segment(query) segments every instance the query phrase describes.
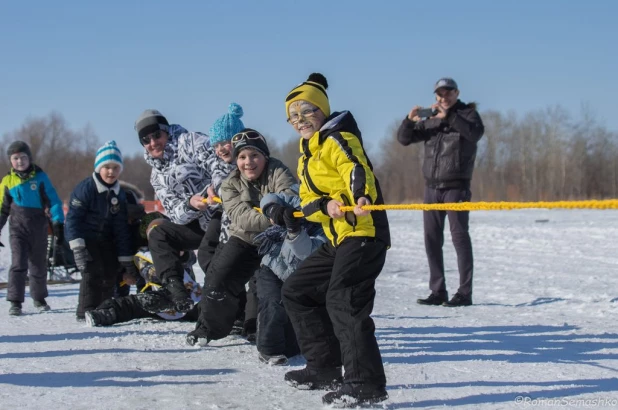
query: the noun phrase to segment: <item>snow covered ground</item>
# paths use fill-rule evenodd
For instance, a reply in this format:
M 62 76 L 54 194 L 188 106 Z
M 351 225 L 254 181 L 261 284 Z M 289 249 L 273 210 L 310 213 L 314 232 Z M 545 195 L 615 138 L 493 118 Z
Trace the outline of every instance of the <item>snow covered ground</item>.
M 421 213 L 401 211 L 390 213 L 393 245 L 378 284 L 374 316 L 388 381 L 389 400 L 377 407 L 391 409 L 452 407 L 477 409 L 618 407 L 618 211 L 558 210 L 474 212 L 471 225 L 475 254 L 474 306 L 454 309 L 416 305 L 415 299 L 427 296 L 428 275 L 423 242 Z M 22 317 L 9 317 L 5 290 L 0 290 L 0 408 L 143 409 L 320 409 L 322 392 L 299 391 L 284 384 L 282 375 L 291 367 L 268 367 L 258 362 L 254 347 L 233 336 L 200 349 L 184 345 L 184 334 L 194 327 L 191 323 L 142 320 L 106 328 L 89 328 L 74 320 L 78 285 L 50 286 L 51 313 L 37 314 L 28 299 Z M 446 234 L 445 254 L 449 291 L 454 294 L 458 281 L 454 250 Z M 6 280 L 10 258 L 8 248 L 0 249 L 0 280 Z M 303 366 L 302 358 L 292 360 L 292 367 Z M 1 240 L 8 245 L 6 230 Z

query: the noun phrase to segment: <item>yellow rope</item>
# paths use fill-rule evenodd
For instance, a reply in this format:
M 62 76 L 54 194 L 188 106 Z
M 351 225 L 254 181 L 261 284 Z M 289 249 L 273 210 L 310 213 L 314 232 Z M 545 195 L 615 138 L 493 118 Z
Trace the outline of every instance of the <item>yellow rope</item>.
M 487 211 L 496 210 L 537 209 L 618 209 L 618 199 L 609 199 L 605 200 L 558 201 L 517 202 L 470 202 L 450 203 L 428 204 L 403 204 L 381 205 L 367 205 L 362 207 L 363 210 L 377 211 L 384 210 L 417 210 L 428 211 L 432 210 L 451 211 L 476 211 L 483 210 Z M 339 209 L 344 212 L 353 211 L 354 206 L 344 206 Z M 294 217 L 304 217 L 302 212 L 295 212 Z M 217 197 L 213 197 L 214 202 L 221 203 L 221 199 Z M 260 208 L 255 209 L 261 212 Z
M 425 211 L 432 210 L 440 210 L 467 211 L 490 210 L 538 209 L 618 209 L 618 199 L 611 199 L 607 200 L 560 201 L 517 202 L 468 202 L 452 203 L 430 204 L 408 204 L 386 205 L 368 205 L 363 207 L 364 210 L 421 210 Z M 353 210 L 354 206 L 346 206 L 339 208 L 344 212 Z

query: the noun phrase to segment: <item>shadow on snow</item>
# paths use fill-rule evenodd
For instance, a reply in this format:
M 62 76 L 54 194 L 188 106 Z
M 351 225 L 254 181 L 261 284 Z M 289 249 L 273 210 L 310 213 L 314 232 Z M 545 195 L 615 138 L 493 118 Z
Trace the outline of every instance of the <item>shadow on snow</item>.
M 0 375 L 0 384 L 40 387 L 139 387 L 165 385 L 200 385 L 216 383 L 212 381 L 199 380 L 185 381 L 171 379 L 177 377 L 195 377 L 218 376 L 226 374 L 236 373 L 234 369 L 202 369 L 198 370 L 168 370 L 146 371 L 119 371 L 69 372 L 24 373 L 4 374 Z
M 512 363 L 584 363 L 603 367 L 595 363 L 596 360 L 618 360 L 618 353 L 600 353 L 601 349 L 618 349 L 618 334 L 575 334 L 576 326 L 556 326 L 533 325 L 529 326 L 435 327 L 381 328 L 376 331 L 384 362 L 394 364 L 400 363 L 413 364 L 439 362 L 457 362 L 474 360 L 501 361 Z
M 486 387 L 495 387 L 499 388 L 524 386 L 529 387 L 540 387 L 540 390 L 521 389 L 523 390 L 503 393 L 483 393 L 458 398 L 429 400 L 400 403 L 389 403 L 384 407 L 389 409 L 412 408 L 420 408 L 442 406 L 478 405 L 489 403 L 512 403 L 513 407 L 517 407 L 516 398 L 521 397 L 533 399 L 541 398 L 558 400 L 567 398 L 571 396 L 578 396 L 588 394 L 595 394 L 598 399 L 600 393 L 617 391 L 618 378 L 609 378 L 607 379 L 580 379 L 537 382 L 507 381 L 471 381 L 452 383 L 418 384 L 412 385 L 396 385 L 388 386 L 389 394 L 392 398 L 396 397 L 396 390 L 416 389 L 445 388 L 451 389 L 455 388 Z M 527 407 L 523 402 L 520 406 Z
M 491 362 L 584 364 L 617 372 L 618 370 L 599 363 L 600 360 L 618 360 L 618 354 L 604 351 L 618 349 L 618 334 L 576 334 L 577 326 L 555 326 L 531 325 L 527 326 L 434 327 L 384 327 L 376 330 L 384 362 L 388 364 L 425 364 L 441 362 L 458 362 L 479 360 Z M 466 388 L 536 386 L 544 389 L 531 392 L 527 389 L 505 393 L 484 393 L 449 399 L 386 404 L 389 409 L 468 405 L 487 403 L 515 403 L 515 398 L 519 396 L 538 398 L 561 399 L 569 396 L 618 391 L 618 378 L 600 379 L 568 380 L 529 382 L 488 381 L 474 380 L 452 383 L 389 385 L 391 400 L 396 401 L 396 390 L 439 388 Z
M 23 343 L 72 340 L 82 340 L 92 338 L 117 338 L 125 336 L 132 336 L 137 335 L 144 336 L 155 335 L 168 336 L 172 334 L 186 334 L 186 332 L 167 330 L 126 330 L 128 331 L 110 332 L 91 332 L 62 333 L 50 334 L 26 335 L 10 335 L 0 337 L 0 345 L 3 343 Z

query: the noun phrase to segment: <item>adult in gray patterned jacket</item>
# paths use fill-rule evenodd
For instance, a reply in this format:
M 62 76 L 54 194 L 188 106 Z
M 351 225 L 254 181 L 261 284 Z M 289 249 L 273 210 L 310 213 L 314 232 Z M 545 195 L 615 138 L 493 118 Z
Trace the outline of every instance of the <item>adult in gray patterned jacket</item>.
M 159 273 L 162 283 L 170 293 L 178 311 L 186 312 L 192 308 L 193 302 L 183 283 L 183 269 L 180 251 L 198 249 L 204 238 L 210 220 L 216 210 L 210 209 L 204 201 L 207 189 L 214 180 L 221 180 L 229 173 L 227 164 L 216 156 L 207 135 L 199 132 L 190 132 L 179 125 L 170 125 L 167 119 L 157 110 L 149 109 L 143 112 L 136 121 L 135 126 L 140 142 L 145 148 L 145 160 L 152 168 L 150 181 L 157 197 L 161 202 L 170 221 L 156 227 L 150 235 L 148 245 L 153 257 L 155 268 Z
M 432 112 L 424 117 L 420 106 L 415 106 L 403 121 L 397 132 L 398 141 L 403 145 L 424 141 L 425 147 L 424 160 L 422 168 L 426 183 L 424 199 L 427 204 L 440 203 L 467 202 L 471 199 L 470 185 L 472 177 L 478 142 L 484 133 L 483 123 L 474 103 L 466 104 L 459 100 L 459 88 L 452 78 L 442 78 L 433 86 L 437 102 L 431 106 Z M 425 238 L 425 244 L 430 273 L 429 287 L 432 293 L 426 298 L 417 300 L 417 303 L 425 305 L 468 306 L 472 304 L 473 257 L 471 240 L 468 232 L 469 218 L 469 211 L 424 211 L 423 215 Z M 457 292 L 449 302 L 446 288 L 442 248 L 444 240 L 443 230 L 446 216 L 448 216 L 451 234 L 457 255 L 460 278 L 460 285 Z

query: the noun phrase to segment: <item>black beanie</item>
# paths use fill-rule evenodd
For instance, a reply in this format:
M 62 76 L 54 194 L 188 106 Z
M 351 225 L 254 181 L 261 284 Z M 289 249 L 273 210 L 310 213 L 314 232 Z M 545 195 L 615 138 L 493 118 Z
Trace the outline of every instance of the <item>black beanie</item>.
M 246 148 L 254 149 L 262 153 L 266 158 L 270 157 L 270 152 L 265 139 L 262 134 L 255 130 L 250 128 L 246 128 L 241 131 L 232 137 L 233 153 L 234 158 L 237 158 L 239 152 Z M 236 137 L 239 140 L 235 141 Z
M 139 116 L 135 123 L 135 129 L 138 133 L 140 140 L 144 137 L 154 132 L 161 130 L 168 132 L 169 128 L 169 124 L 166 118 L 157 110 L 151 109 L 147 109 Z
M 32 162 L 32 156 L 30 148 L 28 144 L 22 141 L 14 141 L 14 142 L 10 144 L 7 150 L 7 154 L 9 158 L 14 154 L 19 153 L 25 153 Z

